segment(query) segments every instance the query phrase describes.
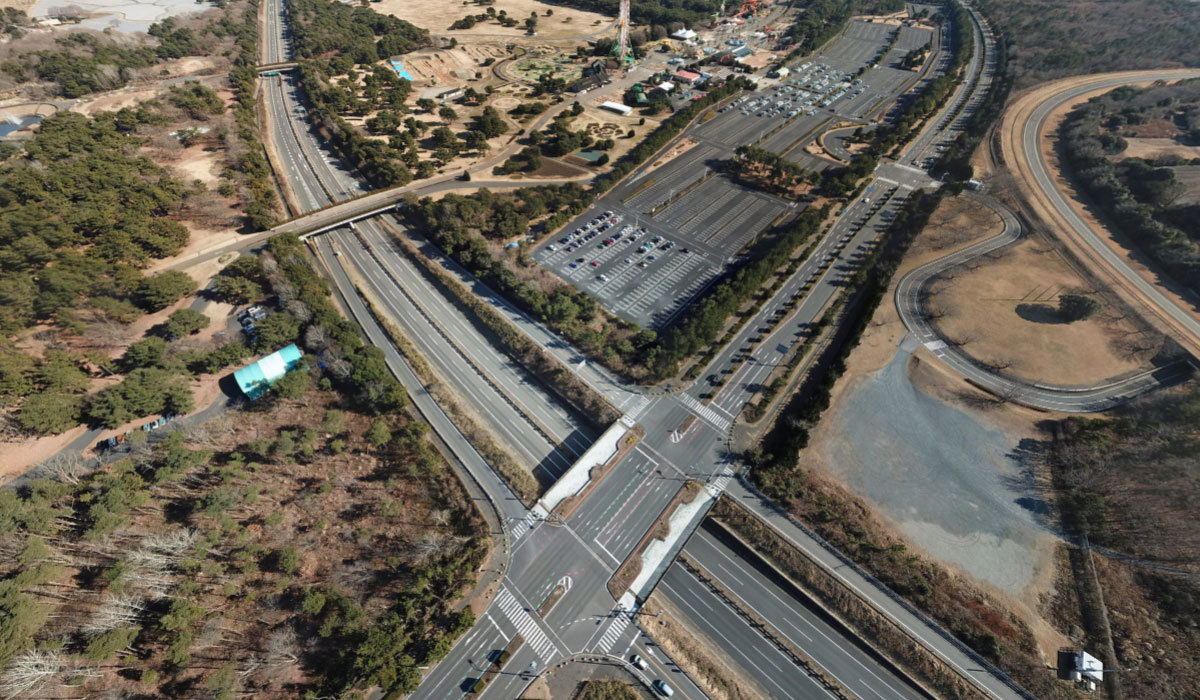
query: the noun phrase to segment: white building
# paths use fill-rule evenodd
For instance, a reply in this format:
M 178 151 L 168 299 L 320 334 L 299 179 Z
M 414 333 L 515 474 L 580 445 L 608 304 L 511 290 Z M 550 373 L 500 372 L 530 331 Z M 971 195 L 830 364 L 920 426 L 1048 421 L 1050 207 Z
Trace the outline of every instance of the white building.
M 624 116 L 628 116 L 633 112 L 632 108 L 623 104 L 610 101 L 606 101 L 601 104 L 600 107 L 616 113 L 618 113 Z

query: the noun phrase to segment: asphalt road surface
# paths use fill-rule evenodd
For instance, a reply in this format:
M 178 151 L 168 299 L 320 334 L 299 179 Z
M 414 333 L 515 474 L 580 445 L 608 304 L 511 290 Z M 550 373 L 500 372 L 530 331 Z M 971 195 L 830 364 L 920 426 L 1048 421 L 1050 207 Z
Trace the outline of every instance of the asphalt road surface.
M 899 678 L 873 653 L 859 646 L 844 643 L 843 635 L 815 605 L 762 562 L 745 558 L 738 547 L 722 540 L 717 530 L 704 526 L 697 530 L 684 549 L 684 553 L 701 567 L 704 576 L 717 582 L 743 608 L 748 610 L 771 628 L 771 634 L 806 652 L 815 666 L 840 685 L 860 697 L 916 700 L 928 697 Z M 713 591 L 676 562 L 678 587 L 692 590 L 692 597 L 699 601 L 708 600 L 703 610 L 712 610 L 722 603 Z M 801 687 L 808 674 L 794 665 L 788 665 L 780 679 L 795 680 L 789 687 Z M 760 648 L 765 646 L 761 641 L 752 638 L 738 646 L 744 648 Z M 751 634 L 761 637 L 761 632 L 752 629 Z

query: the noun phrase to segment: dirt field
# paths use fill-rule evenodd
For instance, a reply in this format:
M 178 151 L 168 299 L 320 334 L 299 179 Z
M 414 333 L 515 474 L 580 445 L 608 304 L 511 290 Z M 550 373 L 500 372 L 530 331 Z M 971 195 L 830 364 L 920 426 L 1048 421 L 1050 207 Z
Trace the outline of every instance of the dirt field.
M 459 46 L 452 49 L 425 49 L 405 55 L 402 61 L 404 66 L 414 78 L 417 86 L 432 86 L 444 91 L 472 80 L 477 72 L 482 72 L 486 78 L 491 72 L 491 68 L 480 66 L 489 58 L 499 61 L 510 56 L 502 44 L 482 44 L 467 46 Z
M 1135 325 L 1103 314 L 1088 320 L 1067 324 L 1058 321 L 1054 312 L 1059 294 L 1073 290 L 1086 290 L 1088 285 L 1039 239 L 1029 239 L 1001 251 L 998 259 L 982 261 L 977 265 L 950 271 L 953 277 L 934 281 L 930 307 L 942 315 L 935 322 L 950 339 L 965 343 L 963 349 L 980 361 L 1031 381 L 1077 386 L 1139 369 L 1158 348 L 1158 341 L 1138 352 L 1134 343 L 1122 343 L 1123 338 L 1140 339 Z M 983 206 L 958 197 L 946 203 L 939 226 L 933 227 L 935 235 L 954 235 L 956 229 L 972 226 L 991 234 L 1000 231 L 1000 220 Z
M 604 15 L 541 2 L 537 0 L 502 0 L 491 6 L 498 12 L 502 10 L 522 23 L 508 29 L 493 21 L 482 22 L 469 29 L 449 31 L 449 27 L 455 21 L 468 15 L 486 13 L 486 7 L 458 2 L 440 2 L 436 0 L 382 0 L 372 5 L 374 11 L 390 14 L 429 29 L 434 34 L 452 35 L 460 40 L 474 36 L 493 36 L 513 39 L 528 38 L 522 21 L 535 11 L 538 16 L 536 40 L 572 38 L 581 35 L 591 35 L 608 28 L 614 19 Z M 545 16 L 547 10 L 552 10 L 552 17 Z
M 1200 147 L 1182 145 L 1172 138 L 1126 137 L 1126 141 L 1128 145 L 1114 160 L 1121 160 L 1127 158 L 1134 158 L 1153 159 L 1172 155 L 1187 159 L 1200 158 Z
M 31 10 L 33 6 L 37 4 L 37 0 L 0 0 L 0 8 L 7 8 L 9 7 L 17 9 L 27 13 Z
M 1136 79 L 1140 73 L 1132 72 L 1104 74 L 1055 81 L 1027 91 L 1010 102 L 999 128 L 1002 154 L 1023 197 L 1036 217 L 1050 226 L 1047 230 L 1114 292 L 1159 329 L 1170 334 L 1193 353 L 1200 353 L 1200 341 L 1159 311 L 1071 233 L 1070 229 L 1049 203 L 1046 195 L 1033 185 L 1034 179 L 1021 147 L 1021 131 L 1035 108 L 1051 96 L 1072 87 L 1123 75 Z M 1067 104 L 1050 116 L 1041 139 L 1042 148 L 1059 190 L 1067 194 L 1076 211 L 1092 229 L 1105 238 L 1112 249 L 1124 258 L 1142 276 L 1157 283 L 1157 276 L 1129 254 L 1113 233 L 1099 223 L 1089 210 L 1077 203 L 1078 194 L 1061 176 L 1054 147 L 1057 125 L 1074 104 Z M 1193 307 L 1163 284 L 1158 284 L 1159 290 L 1184 308 Z M 1075 105 L 1105 91 L 1097 90 L 1079 97 Z M 1195 71 L 1179 71 L 1181 77 L 1191 77 Z

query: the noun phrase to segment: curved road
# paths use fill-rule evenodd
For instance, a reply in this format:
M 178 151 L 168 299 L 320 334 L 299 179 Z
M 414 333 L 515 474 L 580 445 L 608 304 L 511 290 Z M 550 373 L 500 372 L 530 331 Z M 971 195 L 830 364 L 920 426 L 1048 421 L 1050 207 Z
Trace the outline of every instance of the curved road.
M 1043 102 L 1030 113 L 1023 124 L 1018 124 L 1021 139 L 1018 154 L 1027 164 L 1033 175 L 1033 182 L 1041 192 L 1043 200 L 1048 203 L 1069 228 L 1063 232 L 1072 235 L 1087 247 L 1103 266 L 1123 279 L 1157 313 L 1166 319 L 1170 325 L 1187 334 L 1186 338 L 1177 338 L 1185 347 L 1200 348 L 1200 323 L 1190 309 L 1185 308 L 1162 292 L 1160 287 L 1139 274 L 1132 266 L 1083 220 L 1055 185 L 1048 168 L 1045 155 L 1039 147 L 1040 137 L 1051 114 L 1059 107 L 1095 90 L 1153 81 L 1200 77 L 1200 71 L 1167 70 L 1126 73 L 1119 76 L 1094 80 L 1064 88 Z
M 996 395 L 1036 409 L 1076 413 L 1103 411 L 1167 384 L 1181 380 L 1189 374 L 1187 363 L 1179 362 L 1125 377 L 1108 379 L 1090 386 L 1074 387 L 1032 383 L 1006 376 L 963 352 L 939 333 L 923 311 L 922 297 L 929 282 L 944 271 L 1014 243 L 1024 234 L 1022 227 L 1011 211 L 991 198 L 980 195 L 969 195 L 997 213 L 1003 221 L 1004 229 L 997 235 L 912 270 L 897 285 L 895 302 L 903 323 L 913 336 L 943 362 L 972 383 Z

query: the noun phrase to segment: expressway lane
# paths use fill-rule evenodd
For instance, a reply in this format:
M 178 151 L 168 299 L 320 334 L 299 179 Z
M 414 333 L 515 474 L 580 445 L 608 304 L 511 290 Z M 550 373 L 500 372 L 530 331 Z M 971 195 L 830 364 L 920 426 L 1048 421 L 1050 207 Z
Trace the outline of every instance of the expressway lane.
M 413 296 L 432 318 L 491 380 L 499 384 L 509 399 L 517 404 L 521 411 L 533 418 L 555 439 L 577 455 L 591 446 L 597 435 L 581 416 L 568 407 L 535 377 L 505 354 L 496 352 L 486 337 L 486 331 L 480 328 L 455 304 L 448 299 L 408 258 L 392 239 L 392 233 L 384 230 L 383 226 L 397 227 L 398 223 L 388 215 L 364 222 L 359 231 L 394 280 Z
M 519 522 L 528 516 L 529 511 L 460 432 L 426 389 L 353 290 L 353 285 L 335 255 L 330 240 L 317 240 L 315 244 L 318 255 L 332 279 L 350 316 L 361 326 L 368 341 L 383 351 L 389 367 L 406 388 L 413 404 L 470 475 L 463 482 L 478 484 L 497 511 L 503 522 Z M 486 504 L 480 503 L 480 508 L 485 508 Z
M 484 302 L 503 315 L 519 330 L 566 366 L 572 367 L 576 374 L 620 410 L 627 413 L 638 411 L 645 407 L 647 400 L 638 387 L 628 384 L 597 363 L 584 361 L 584 355 L 542 323 L 518 308 L 486 284 L 476 278 L 416 231 L 409 229 L 404 232 L 425 256 L 436 263 L 470 289 L 480 301 Z
M 648 528 L 686 474 L 709 481 L 716 491 L 727 487 L 736 493 L 740 483 L 730 480 L 732 460 L 717 421 L 696 421 L 674 440 L 670 429 L 683 428 L 697 405 L 675 397 L 646 395 L 587 363 L 575 366 L 580 376 L 629 414 L 636 414 L 648 433 L 643 445 L 613 470 L 565 524 L 543 521 L 522 507 L 473 450 L 456 440 L 461 438 L 363 308 L 342 266 L 380 270 L 371 274 L 372 286 L 382 289 L 396 284 L 382 276 L 385 266 L 362 254 L 334 256 L 332 246 L 339 241 L 349 244 L 347 231 L 314 238 L 314 243 L 352 314 L 363 326 L 372 342 L 382 347 L 418 406 L 439 434 L 457 435 L 453 451 L 466 464 L 470 479 L 477 480 L 498 504 L 508 524 L 511 556 L 500 590 L 476 625 L 428 675 L 414 697 L 462 697 L 462 682 L 479 668 L 481 654 L 504 645 L 519 632 L 527 641 L 483 696 L 500 698 L 518 696 L 530 678 L 519 672 L 579 652 L 624 656 L 630 649 L 643 650 L 653 672 L 645 678 L 667 678 L 684 698 L 703 697 L 669 661 L 660 659 L 642 639 L 636 625 L 614 610 L 614 602 L 604 586 L 608 574 Z M 297 119 L 295 84 L 282 78 L 274 89 L 275 114 L 283 115 L 272 134 L 290 130 L 294 137 L 292 157 L 280 165 L 281 174 L 298 189 L 309 189 L 302 206 L 323 206 L 335 197 L 363 191 L 352 175 L 326 156 L 311 130 L 281 123 Z M 556 356 L 575 365 L 582 355 L 466 276 L 464 280 Z M 838 249 L 876 235 L 866 228 L 850 231 L 848 221 L 866 212 L 856 203 L 826 238 L 822 251 Z M 749 646 L 725 648 L 765 667 L 779 663 L 763 643 L 750 641 Z M 539 598 L 566 576 L 575 583 L 544 617 L 536 614 Z M 822 273 L 823 289 L 833 294 L 839 277 L 852 274 L 853 251 L 832 263 L 843 268 Z M 742 409 L 733 394 L 712 411 L 727 420 Z M 751 367 L 739 392 L 747 398 L 761 368 Z M 876 190 L 908 176 L 882 170 Z M 371 223 L 362 232 L 379 247 L 385 240 Z M 473 395 L 472 404 L 496 408 L 494 399 L 483 393 Z M 879 604 L 882 592 L 865 585 L 861 593 Z M 423 183 L 425 189 L 462 187 L 461 183 Z M 755 325 L 778 307 L 778 298 L 767 304 Z M 701 603 L 689 587 L 680 594 L 687 603 Z M 731 345 L 720 367 L 735 366 Z M 733 610 L 717 608 L 715 614 L 738 620 Z M 793 683 L 780 696 L 799 697 Z M 401 269 L 397 261 L 385 267 L 398 277 Z M 816 687 L 808 697 L 828 697 L 826 692 Z M 459 341 L 472 346 L 476 341 L 465 335 Z M 456 274 L 462 273 L 443 260 L 442 264 Z M 816 312 L 816 300 L 804 312 Z M 486 342 L 478 343 L 478 352 L 486 351 Z M 468 328 L 455 326 L 455 332 L 467 333 Z M 662 474 L 649 469 L 656 462 Z M 830 640 L 835 647 L 846 641 Z
M 1079 215 L 1059 189 L 1050 173 L 1045 154 L 1039 144 L 1047 122 L 1056 109 L 1090 92 L 1138 83 L 1200 77 L 1200 70 L 1164 70 L 1120 74 L 1115 77 L 1098 77 L 1075 86 L 1061 90 L 1035 108 L 1020 128 L 1020 144 L 1018 153 L 1032 172 L 1037 191 L 1064 223 L 1067 231 L 1055 231 L 1073 236 L 1095 256 L 1107 272 L 1135 289 L 1144 306 L 1184 334 L 1177 339 L 1194 353 L 1200 346 L 1200 323 L 1195 314 L 1195 305 L 1173 299 L 1162 292 L 1159 286 L 1144 277 Z
M 1009 245 L 1020 239 L 1023 234 L 1020 222 L 1006 207 L 986 196 L 971 195 L 978 201 L 992 209 L 1002 218 L 1004 229 L 997 235 L 912 270 L 897 284 L 895 302 L 902 321 L 913 336 L 942 362 L 973 383 L 994 394 L 1037 409 L 1075 413 L 1105 411 L 1141 395 L 1186 378 L 1190 372 L 1186 363 L 1178 362 L 1128 376 L 1105 379 L 1089 386 L 1070 387 L 1031 383 L 1007 376 L 994 369 L 986 367 L 945 339 L 937 330 L 924 311 L 924 289 L 931 280 L 945 271 Z
M 395 318 L 441 379 L 451 385 L 456 393 L 468 402 L 506 446 L 515 451 L 518 458 L 530 471 L 540 467 L 553 477 L 570 467 L 578 451 L 560 451 L 558 446 L 537 430 L 515 405 L 459 352 L 447 352 L 438 327 L 431 323 L 429 316 L 414 306 L 410 298 L 401 292 L 386 275 L 385 271 L 366 251 L 352 233 L 338 231 L 329 237 L 336 250 L 344 254 L 357 271 L 376 292 L 387 307 L 384 311 Z M 505 376 L 509 383 L 515 382 L 511 376 Z
M 769 697 L 781 700 L 797 700 L 836 699 L 835 695 L 795 663 L 790 656 L 771 643 L 766 641 L 750 623 L 725 604 L 712 590 L 676 562 L 666 571 L 658 588 L 686 619 L 687 623 L 724 651 L 726 661 L 740 667 L 742 676 L 752 679 Z
M 798 597 L 774 572 L 743 557 L 736 547 L 722 540 L 716 530 L 703 525 L 687 543 L 683 551 L 711 578 L 738 599 L 740 605 L 750 610 L 773 628 L 773 634 L 781 636 L 809 657 L 823 672 L 860 698 L 918 700 L 928 697 L 894 674 L 871 653 L 858 646 L 840 643 L 843 634 L 833 627 L 811 603 Z

